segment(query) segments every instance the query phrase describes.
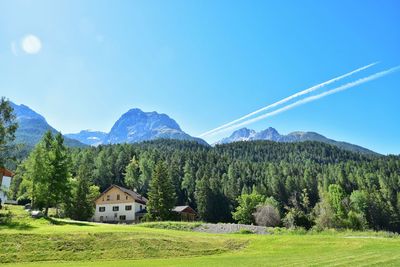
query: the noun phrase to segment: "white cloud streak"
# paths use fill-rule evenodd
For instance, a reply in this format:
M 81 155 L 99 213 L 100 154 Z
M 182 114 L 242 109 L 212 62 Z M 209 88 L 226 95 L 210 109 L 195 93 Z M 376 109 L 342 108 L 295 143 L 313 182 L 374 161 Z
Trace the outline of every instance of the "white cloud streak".
M 207 136 L 221 131 L 225 128 L 253 116 L 261 112 L 265 111 L 283 104 L 298 97 L 303 95 L 308 94 L 330 84 L 345 78 L 371 67 L 377 64 L 379 62 L 375 62 L 368 65 L 362 67 L 350 72 L 345 74 L 329 80 L 296 93 L 292 95 L 274 103 L 250 113 L 230 122 L 206 132 L 198 136 L 201 137 Z
M 227 128 L 221 129 L 220 131 L 214 132 L 210 135 L 213 135 L 224 132 L 236 129 L 244 126 L 261 120 L 266 118 L 271 117 L 291 109 L 298 106 L 314 101 L 333 94 L 343 91 L 362 84 L 382 77 L 392 73 L 396 71 L 400 70 L 400 65 L 395 67 L 394 67 L 387 70 L 376 73 L 371 75 L 343 85 L 330 90 L 320 94 L 304 98 L 293 103 L 276 110 L 257 117 L 232 126 Z
M 15 41 L 12 41 L 10 45 L 11 46 L 11 50 L 14 56 L 18 56 L 18 52 L 17 45 Z

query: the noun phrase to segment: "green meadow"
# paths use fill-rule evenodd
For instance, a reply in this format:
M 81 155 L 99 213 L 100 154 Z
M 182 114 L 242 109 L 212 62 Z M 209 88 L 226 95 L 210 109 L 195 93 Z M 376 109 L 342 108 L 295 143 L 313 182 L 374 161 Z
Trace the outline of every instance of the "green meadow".
M 333 232 L 310 233 L 298 231 L 285 231 L 271 230 L 272 234 L 268 235 L 236 234 L 212 234 L 192 232 L 191 229 L 197 224 L 170 223 L 134 225 L 112 225 L 80 222 L 56 219 L 31 219 L 20 206 L 7 206 L 7 210 L 1 210 L 0 241 L 0 264 L 6 266 L 193 266 L 328 266 L 400 266 L 400 238 L 396 235 L 372 232 Z

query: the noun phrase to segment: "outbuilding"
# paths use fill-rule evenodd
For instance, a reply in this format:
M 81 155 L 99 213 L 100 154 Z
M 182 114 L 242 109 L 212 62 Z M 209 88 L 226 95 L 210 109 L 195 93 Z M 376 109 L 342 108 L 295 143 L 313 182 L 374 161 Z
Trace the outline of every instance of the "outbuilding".
M 195 210 L 189 206 L 185 205 L 187 206 L 177 206 L 172 209 L 172 213 L 173 211 L 176 215 L 177 214 L 181 221 L 195 221 L 197 216 L 197 214 Z

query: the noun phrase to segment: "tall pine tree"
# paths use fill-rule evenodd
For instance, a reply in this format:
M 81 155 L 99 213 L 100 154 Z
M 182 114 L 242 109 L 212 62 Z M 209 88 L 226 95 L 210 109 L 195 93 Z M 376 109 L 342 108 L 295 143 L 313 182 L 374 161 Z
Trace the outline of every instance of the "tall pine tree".
M 82 162 L 78 170 L 78 175 L 76 183 L 76 188 L 73 193 L 72 203 L 70 212 L 69 216 L 73 219 L 78 220 L 86 220 L 93 216 L 94 212 L 94 204 L 92 195 L 93 195 L 90 184 L 92 177 L 92 171 L 94 164 L 91 157 L 89 153 L 85 153 L 82 158 Z
M 163 162 L 158 162 L 155 167 L 152 180 L 150 182 L 150 187 L 148 195 L 149 199 L 147 207 L 148 215 L 148 219 L 153 220 L 159 221 L 166 220 L 171 218 L 171 209 L 174 207 L 176 199 L 175 192 L 172 182 L 169 176 L 166 168 Z
M 47 216 L 48 208 L 53 204 L 58 210 L 59 204 L 63 202 L 67 198 L 70 191 L 69 183 L 70 173 L 70 164 L 71 164 L 67 149 L 64 144 L 64 139 L 60 132 L 55 137 L 52 143 L 51 154 L 52 176 L 48 182 L 49 184 L 49 190 L 51 194 L 51 200 L 47 204 L 45 212 Z

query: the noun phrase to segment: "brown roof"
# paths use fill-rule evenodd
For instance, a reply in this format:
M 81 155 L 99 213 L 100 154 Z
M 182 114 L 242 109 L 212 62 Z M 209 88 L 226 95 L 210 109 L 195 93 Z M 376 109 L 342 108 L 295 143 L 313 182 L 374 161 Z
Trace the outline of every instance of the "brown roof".
M 148 199 L 144 197 L 138 193 L 136 192 L 125 188 L 117 185 L 112 185 L 104 191 L 98 198 L 99 198 L 107 192 L 112 188 L 115 187 L 134 198 L 135 202 L 141 203 L 146 205 L 148 200 Z
M 172 211 L 179 213 L 185 212 L 186 213 L 198 214 L 196 212 L 196 211 L 189 206 L 177 206 L 173 208 Z
M 0 173 L 2 176 L 13 177 L 15 174 L 12 172 L 4 168 L 0 168 Z

